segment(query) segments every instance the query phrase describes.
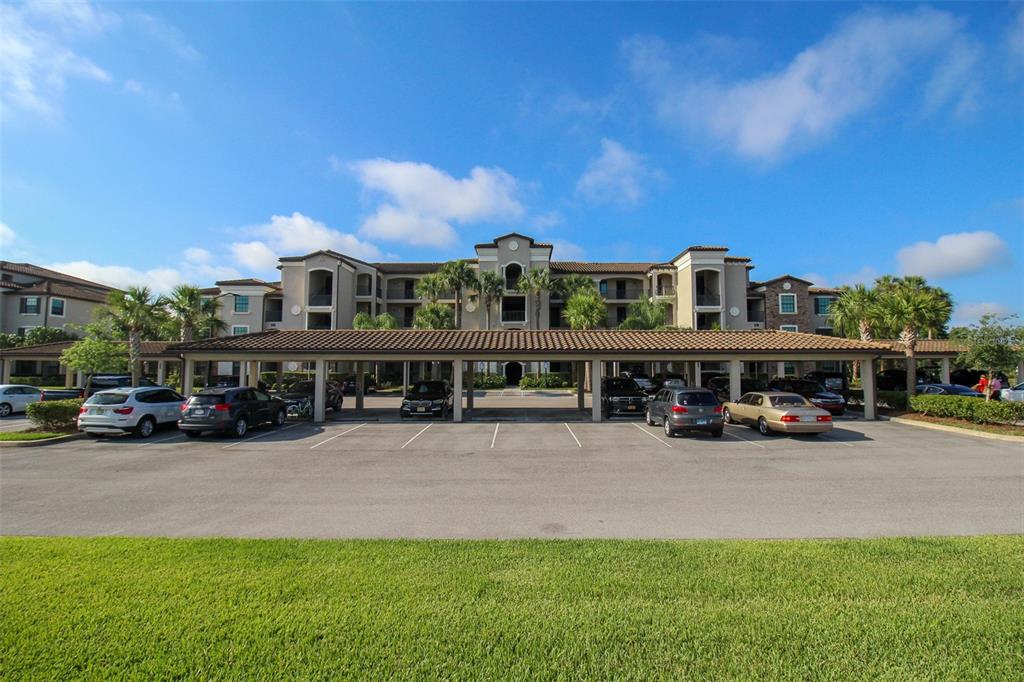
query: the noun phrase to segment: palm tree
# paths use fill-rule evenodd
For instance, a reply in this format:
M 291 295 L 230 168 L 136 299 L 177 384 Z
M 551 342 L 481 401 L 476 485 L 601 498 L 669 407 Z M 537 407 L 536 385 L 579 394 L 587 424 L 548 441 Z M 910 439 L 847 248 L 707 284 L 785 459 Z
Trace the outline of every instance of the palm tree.
M 417 282 L 415 286 L 415 292 L 418 297 L 432 304 L 437 302 L 446 291 L 447 287 L 438 273 L 431 273 L 421 277 Z
M 575 293 L 579 291 L 596 290 L 596 283 L 592 278 L 582 274 L 572 274 L 556 279 L 552 283 L 552 290 L 558 293 L 562 299 L 566 301 Z
M 550 277 L 550 273 L 548 269 L 532 268 L 521 276 L 517 284 L 517 289 L 521 292 L 533 296 L 534 300 L 534 316 L 535 320 L 534 329 L 540 329 L 540 315 L 541 297 L 544 291 L 549 291 L 552 287 L 552 281 Z
M 597 328 L 605 321 L 607 314 L 606 301 L 595 288 L 579 290 L 570 296 L 566 302 L 561 315 L 572 330 L 591 330 Z M 577 390 L 585 392 L 590 383 L 590 363 L 585 361 L 582 382 L 577 376 Z
M 398 321 L 392 314 L 384 312 L 377 315 L 374 319 L 375 328 L 380 329 L 396 329 L 400 327 Z
M 478 292 L 485 314 L 485 329 L 491 329 L 491 311 L 494 304 L 500 302 L 504 294 L 505 288 L 505 283 L 503 278 L 497 271 L 484 271 L 480 273 L 474 286 Z
M 194 339 L 196 330 L 204 327 L 209 328 L 213 318 L 219 319 L 218 312 L 219 306 L 216 300 L 212 298 L 204 298 L 199 287 L 188 284 L 182 284 L 172 289 L 169 295 L 159 297 L 155 304 L 164 309 L 172 323 L 177 329 L 180 342 L 188 342 Z
M 476 273 L 467 260 L 448 261 L 439 269 L 438 274 L 446 290 L 454 291 L 456 304 L 455 313 L 455 328 L 462 329 L 462 298 L 463 290 L 474 286 L 477 281 Z
M 435 303 L 429 303 L 421 306 L 415 313 L 413 326 L 417 329 L 454 329 L 454 313 L 450 305 Z
M 393 329 L 398 328 L 398 323 L 395 317 L 388 313 L 380 313 L 376 317 L 372 316 L 368 313 L 361 311 L 354 316 L 352 324 L 353 328 L 362 330 L 381 329 Z
M 668 306 L 668 301 L 660 301 L 638 300 L 629 305 L 627 317 L 619 326 L 620 329 L 647 330 L 663 329 L 666 325 L 666 314 Z
M 106 306 L 97 309 L 100 320 L 109 323 L 114 330 L 127 337 L 133 388 L 139 384 L 141 365 L 141 345 L 143 337 L 155 331 L 161 323 L 161 312 L 148 287 L 130 287 L 125 291 L 114 291 L 109 294 Z
M 858 284 L 852 287 L 848 286 L 841 287 L 839 295 L 829 308 L 829 317 L 834 328 L 848 338 L 858 338 L 863 341 L 871 341 L 874 337 L 874 329 L 882 319 L 881 311 L 879 305 L 879 294 L 877 290 L 871 289 L 862 284 Z
M 920 289 L 915 283 L 905 284 L 901 283 L 882 296 L 881 307 L 885 321 L 894 329 L 899 329 L 899 340 L 904 349 L 906 357 L 906 378 L 908 395 L 912 395 L 916 385 L 916 347 L 921 331 L 944 326 L 951 313 L 952 307 L 948 299 L 930 287 Z

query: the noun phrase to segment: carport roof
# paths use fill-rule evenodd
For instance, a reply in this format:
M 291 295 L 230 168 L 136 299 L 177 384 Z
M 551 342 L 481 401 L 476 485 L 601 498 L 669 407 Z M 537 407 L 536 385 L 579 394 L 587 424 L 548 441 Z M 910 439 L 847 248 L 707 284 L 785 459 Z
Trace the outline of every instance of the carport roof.
M 735 330 L 713 331 L 676 330 L 667 331 L 597 330 L 374 330 L 334 329 L 329 330 L 275 330 L 244 335 L 220 337 L 173 345 L 167 349 L 172 352 L 254 353 L 277 352 L 293 354 L 355 354 L 373 356 L 396 354 L 459 354 L 471 357 L 549 353 L 555 355 L 589 353 L 627 354 L 632 353 L 770 353 L 788 354 L 804 352 L 844 355 L 891 353 L 890 343 L 870 342 L 827 336 L 771 330 Z
M 16 359 L 39 358 L 59 358 L 63 351 L 73 345 L 74 341 L 62 341 L 34 345 L 9 348 L 0 350 L 0 357 L 10 357 Z M 156 359 L 178 359 L 178 355 L 173 352 L 168 352 L 169 341 L 143 341 L 141 345 L 141 356 L 143 360 Z

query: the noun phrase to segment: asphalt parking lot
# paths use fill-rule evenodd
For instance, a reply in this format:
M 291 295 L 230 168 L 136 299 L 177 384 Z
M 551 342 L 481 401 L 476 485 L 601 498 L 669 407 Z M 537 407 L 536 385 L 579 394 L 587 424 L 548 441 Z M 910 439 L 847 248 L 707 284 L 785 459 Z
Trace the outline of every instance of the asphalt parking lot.
M 634 421 L 561 423 L 487 422 L 474 423 L 345 421 L 319 425 L 302 422 L 254 431 L 241 441 L 209 436 L 193 442 L 174 430 L 160 431 L 151 440 L 107 439 L 0 451 L 0 533 L 18 535 L 110 535 L 289 537 L 414 537 L 459 538 L 578 537 L 729 538 L 942 535 L 1024 532 L 1024 449 L 1018 445 L 882 422 L 839 422 L 833 433 L 815 438 L 763 437 L 747 427 L 729 426 L 723 439 L 696 436 L 666 439 L 659 429 Z

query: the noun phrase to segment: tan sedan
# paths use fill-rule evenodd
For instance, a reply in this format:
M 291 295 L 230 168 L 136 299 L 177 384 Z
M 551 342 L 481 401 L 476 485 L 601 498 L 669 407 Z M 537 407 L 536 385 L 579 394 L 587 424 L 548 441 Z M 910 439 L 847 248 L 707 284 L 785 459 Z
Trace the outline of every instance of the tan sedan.
M 794 393 L 765 391 L 745 393 L 737 402 L 724 402 L 723 415 L 726 423 L 748 424 L 755 427 L 765 436 L 776 433 L 816 434 L 831 431 L 833 427 L 832 416 L 828 411 L 815 407 L 803 397 Z

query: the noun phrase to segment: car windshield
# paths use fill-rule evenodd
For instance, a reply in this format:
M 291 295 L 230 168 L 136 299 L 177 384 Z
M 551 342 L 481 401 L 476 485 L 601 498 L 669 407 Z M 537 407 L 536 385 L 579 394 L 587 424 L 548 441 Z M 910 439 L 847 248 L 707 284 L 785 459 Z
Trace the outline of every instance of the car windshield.
M 314 381 L 299 381 L 291 386 L 288 390 L 288 392 L 295 393 L 299 393 L 312 394 L 314 390 Z
M 189 402 L 192 405 L 212 405 L 224 402 L 224 394 L 196 394 L 190 397 Z
M 606 380 L 606 385 L 609 390 L 624 390 L 635 391 L 640 389 L 633 379 L 625 378 L 610 378 Z
M 412 387 L 411 394 L 436 394 L 444 392 L 444 386 L 443 382 L 435 381 L 431 381 L 427 382 L 419 382 Z
M 773 407 L 792 406 L 802 406 L 807 404 L 805 400 L 801 397 L 796 395 L 782 395 L 778 396 L 771 396 L 770 400 Z
M 96 393 L 87 400 L 87 404 L 96 405 L 112 405 L 125 403 L 129 394 L 120 392 L 115 392 L 113 393 Z
M 712 392 L 690 392 L 678 394 L 678 404 L 685 406 L 715 406 L 719 403 Z

